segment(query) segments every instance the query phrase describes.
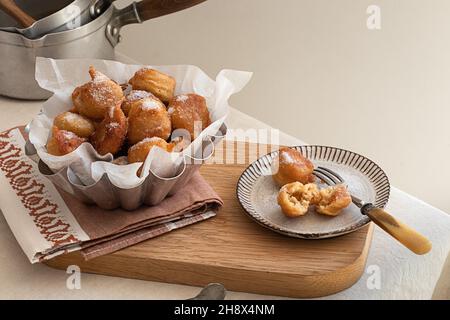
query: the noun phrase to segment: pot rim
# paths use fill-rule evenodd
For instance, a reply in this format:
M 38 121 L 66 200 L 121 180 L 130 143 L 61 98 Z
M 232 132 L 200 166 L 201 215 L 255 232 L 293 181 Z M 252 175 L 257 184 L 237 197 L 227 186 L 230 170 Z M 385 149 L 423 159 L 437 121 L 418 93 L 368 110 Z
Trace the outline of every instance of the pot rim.
M 21 34 L 25 36 L 30 39 L 37 39 L 43 37 L 35 35 L 44 35 L 50 33 L 55 30 L 63 26 L 71 21 L 77 17 L 77 12 L 74 12 L 69 15 L 65 14 L 65 10 L 70 7 L 77 7 L 80 9 L 79 14 L 80 17 L 85 14 L 86 14 L 86 10 L 89 10 L 91 2 L 91 0 L 71 0 L 70 3 L 49 15 L 41 18 L 35 21 L 31 26 L 24 28 L 16 25 L 12 26 L 4 26 L 0 27 L 0 31 L 12 32 Z M 12 30 L 5 30 L 9 28 L 18 30 L 15 32 Z
M 97 31 L 103 27 L 105 27 L 111 19 L 117 10 L 114 5 L 110 5 L 108 9 L 95 19 L 86 24 L 74 29 L 53 33 L 47 34 L 37 39 L 29 39 L 18 33 L 4 31 L 0 31 L 0 45 L 7 45 L 31 48 L 36 48 L 54 46 L 77 40 Z

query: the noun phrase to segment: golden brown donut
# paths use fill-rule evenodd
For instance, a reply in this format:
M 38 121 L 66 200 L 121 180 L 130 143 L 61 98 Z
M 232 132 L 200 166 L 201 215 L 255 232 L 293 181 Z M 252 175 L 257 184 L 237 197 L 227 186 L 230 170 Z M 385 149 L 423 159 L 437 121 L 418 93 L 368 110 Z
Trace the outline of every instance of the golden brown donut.
M 345 185 L 339 184 L 339 185 L 328 187 L 320 190 L 319 201 L 316 202 L 316 211 L 322 214 L 332 216 L 337 216 L 343 209 L 347 207 L 352 203 L 352 199 Z
M 94 132 L 95 128 L 93 122 L 87 118 L 81 115 L 75 113 L 69 112 L 64 112 L 55 117 L 54 121 L 54 125 L 60 129 L 68 131 L 75 133 L 79 137 L 87 138 Z
M 172 140 L 169 144 L 169 148 L 171 152 L 180 152 L 184 150 L 190 143 L 189 139 L 185 139 L 185 138 L 180 136 L 172 139 Z
M 154 137 L 150 138 L 147 138 L 137 143 L 128 149 L 128 163 L 144 162 L 152 148 L 156 146 L 164 150 L 171 152 L 172 150 L 172 146 L 164 140 L 158 137 Z
M 118 157 L 114 159 L 113 159 L 112 163 L 118 165 L 125 165 L 129 164 L 127 156 L 121 156 L 119 157 Z
M 175 89 L 176 83 L 174 78 L 168 75 L 153 69 L 146 68 L 142 68 L 136 72 L 129 82 L 134 90 L 142 90 L 150 92 L 166 104 L 173 97 Z
M 280 149 L 278 157 L 274 159 L 272 166 L 273 173 L 273 180 L 280 186 L 297 181 L 305 184 L 310 183 L 315 181 L 313 174 L 314 166 L 311 161 L 303 156 L 299 151 L 289 148 L 285 147 Z
M 191 93 L 192 94 L 185 94 L 176 96 L 170 101 L 168 109 L 171 118 L 173 129 L 184 129 L 188 131 L 191 136 L 191 140 L 194 140 L 199 133 L 211 124 L 210 114 L 207 107 L 205 98 L 199 95 Z
M 108 108 L 116 106 L 123 98 L 123 92 L 121 87 L 116 83 L 100 72 L 96 71 L 94 67 L 90 66 L 89 71 L 92 80 L 89 82 L 81 86 L 76 88 L 72 94 L 72 99 L 74 106 L 79 113 L 89 118 L 96 120 L 101 120 L 104 118 Z
M 72 152 L 79 147 L 82 143 L 87 141 L 87 139 L 79 137 L 74 133 L 66 130 L 61 130 L 57 127 L 53 126 L 52 130 L 52 134 L 51 138 L 47 141 L 47 152 L 52 155 L 58 156 L 62 156 Z
M 129 114 L 129 122 L 128 139 L 131 145 L 148 138 L 157 137 L 167 140 L 171 133 L 171 122 L 165 106 L 161 101 L 154 97 L 147 97 L 149 98 L 142 99 L 134 103 L 131 108 Z
M 153 96 L 153 94 L 149 92 L 141 90 L 132 90 L 126 95 L 121 107 L 125 115 L 128 116 L 128 115 L 133 103 L 142 99 Z
M 299 182 L 294 182 L 289 184 L 284 185 L 280 190 L 278 196 L 277 201 L 281 208 L 284 214 L 289 217 L 297 217 L 305 215 L 308 211 L 310 204 L 315 203 L 319 201 L 319 191 L 316 184 L 303 184 Z
M 119 103 L 115 107 L 111 107 L 102 121 L 96 128 L 95 132 L 91 137 L 91 143 L 100 155 L 104 155 L 108 153 L 115 155 L 121 148 L 125 140 L 127 133 L 128 123 Z

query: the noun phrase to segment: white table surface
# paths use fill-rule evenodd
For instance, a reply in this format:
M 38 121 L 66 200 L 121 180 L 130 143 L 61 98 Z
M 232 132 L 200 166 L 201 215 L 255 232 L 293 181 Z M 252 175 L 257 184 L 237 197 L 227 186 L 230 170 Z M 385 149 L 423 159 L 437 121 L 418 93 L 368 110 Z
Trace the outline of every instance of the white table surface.
M 428 255 L 419 257 L 412 254 L 387 236 L 377 227 L 366 265 L 380 269 L 381 288 L 370 290 L 367 286 L 369 274 L 365 273 L 359 281 L 351 288 L 327 298 L 335 299 L 340 298 L 379 298 L 430 299 L 436 286 L 450 248 L 450 216 L 394 188 L 388 208 L 403 220 L 430 237 L 434 245 L 433 251 Z M 2 215 L 0 215 L 0 281 L 1 285 L 0 298 L 13 299 L 17 298 L 24 299 L 47 299 L 51 298 L 60 299 L 134 299 L 162 299 L 187 298 L 195 295 L 199 289 L 194 287 L 112 277 L 88 274 L 82 274 L 80 290 L 69 290 L 66 286 L 67 274 L 63 271 L 53 269 L 41 264 L 31 265 L 21 250 Z M 0 130 L 27 123 L 39 111 L 41 102 L 25 102 L 0 97 Z M 228 122 L 229 128 L 268 128 L 267 125 L 232 108 Z M 228 292 L 227 299 L 264 299 L 273 297 L 235 292 Z M 439 295 L 434 294 L 437 299 L 448 297 L 449 281 L 447 276 L 439 282 Z M 302 143 L 299 139 L 281 133 L 280 143 L 292 145 Z M 425 219 L 430 219 L 428 223 L 424 223 Z M 410 207 L 404 206 L 405 201 Z M 416 218 L 423 215 L 422 219 Z

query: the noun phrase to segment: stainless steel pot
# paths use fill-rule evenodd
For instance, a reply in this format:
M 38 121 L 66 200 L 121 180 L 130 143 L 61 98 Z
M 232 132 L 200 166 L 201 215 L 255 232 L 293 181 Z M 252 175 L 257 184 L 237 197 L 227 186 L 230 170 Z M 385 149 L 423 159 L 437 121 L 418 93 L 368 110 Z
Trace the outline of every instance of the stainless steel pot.
M 127 24 L 140 23 L 146 20 L 185 9 L 198 4 L 207 0 L 144 0 L 130 5 L 120 10 L 112 5 L 96 19 L 75 29 L 57 33 L 48 34 L 38 39 L 32 40 L 16 33 L 0 31 L 0 95 L 16 98 L 32 100 L 45 99 L 51 96 L 51 93 L 39 87 L 35 79 L 35 61 L 38 56 L 58 59 L 69 58 L 87 58 L 114 59 L 115 55 L 114 50 L 120 39 L 120 29 Z

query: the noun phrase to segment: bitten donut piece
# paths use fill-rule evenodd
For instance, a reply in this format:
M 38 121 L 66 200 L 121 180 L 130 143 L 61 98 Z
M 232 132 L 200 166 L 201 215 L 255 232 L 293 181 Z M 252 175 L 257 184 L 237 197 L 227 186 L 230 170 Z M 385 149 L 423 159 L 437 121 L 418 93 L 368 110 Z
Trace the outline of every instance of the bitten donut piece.
M 93 122 L 87 118 L 79 114 L 74 113 L 70 112 L 64 112 L 55 117 L 54 121 L 54 125 L 60 129 L 63 130 L 69 131 L 74 133 L 78 136 L 83 138 L 87 138 L 94 132 L 95 128 Z
M 148 97 L 135 102 L 132 106 L 129 113 L 129 122 L 128 139 L 130 144 L 134 144 L 147 138 L 158 137 L 164 140 L 168 139 L 171 133 L 171 122 L 165 106 L 161 101 L 154 97 Z
M 278 157 L 275 158 L 272 165 L 273 179 L 279 186 L 298 181 L 304 184 L 310 183 L 316 181 L 313 175 L 314 165 L 310 160 L 306 158 L 297 150 L 285 147 L 280 149 Z
M 133 104 L 138 101 L 148 97 L 153 97 L 153 94 L 149 92 L 141 90 L 132 90 L 126 95 L 121 107 L 125 115 L 128 116 L 130 110 Z
M 316 204 L 316 211 L 321 214 L 332 216 L 337 216 L 343 209 L 347 207 L 352 203 L 352 199 L 345 185 L 339 183 L 339 185 L 328 187 L 320 190 L 319 200 Z
M 168 108 L 172 123 L 173 129 L 184 129 L 188 131 L 193 141 L 199 133 L 211 124 L 211 121 L 205 98 L 199 95 L 192 93 L 175 96 L 170 102 Z
M 108 153 L 115 155 L 121 148 L 125 140 L 127 134 L 127 130 L 128 126 L 127 119 L 122 111 L 119 103 L 115 107 L 111 107 L 102 121 L 97 127 L 94 133 L 91 137 L 91 142 L 94 147 L 100 155 L 104 155 Z
M 153 69 L 146 68 L 142 68 L 136 72 L 129 82 L 134 90 L 142 90 L 150 92 L 158 98 L 165 103 L 168 103 L 173 96 L 175 90 L 176 82 L 174 78 L 168 75 Z
M 129 148 L 128 153 L 128 163 L 144 162 L 152 148 L 156 146 L 164 150 L 171 152 L 172 150 L 172 146 L 164 140 L 158 137 L 154 137 L 150 138 L 147 138 L 141 141 Z
M 87 141 L 87 139 L 79 137 L 74 133 L 66 130 L 61 130 L 57 127 L 53 126 L 52 130 L 52 134 L 51 138 L 47 141 L 47 152 L 52 155 L 58 156 L 62 156 L 70 153 L 79 147 L 82 143 Z
M 315 184 L 303 184 L 299 182 L 294 182 L 283 186 L 280 190 L 278 196 L 277 201 L 281 208 L 284 214 L 289 217 L 297 217 L 305 215 L 308 211 L 310 204 L 319 201 L 319 190 Z
M 122 101 L 123 97 L 123 92 L 121 87 L 116 83 L 100 72 L 96 71 L 94 67 L 90 66 L 89 71 L 92 80 L 89 82 L 81 86 L 76 88 L 72 94 L 72 99 L 75 109 L 82 115 L 94 120 L 102 120 L 105 116 L 108 108 L 113 107 Z

